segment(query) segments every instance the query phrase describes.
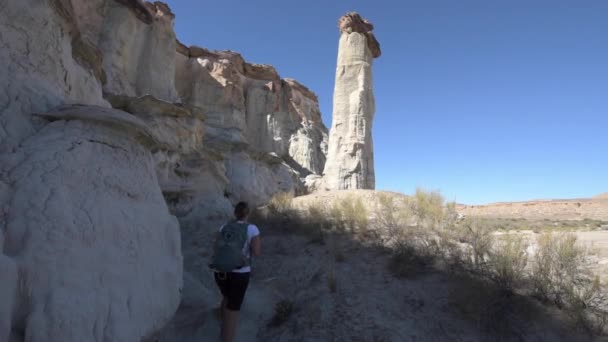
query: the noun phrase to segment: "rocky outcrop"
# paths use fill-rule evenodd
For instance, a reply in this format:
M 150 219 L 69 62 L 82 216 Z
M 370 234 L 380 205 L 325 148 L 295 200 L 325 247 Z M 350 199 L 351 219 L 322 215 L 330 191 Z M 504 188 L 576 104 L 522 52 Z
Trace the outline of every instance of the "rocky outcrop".
M 137 341 L 151 336 L 171 318 L 179 304 L 182 281 L 181 231 L 198 232 L 204 239 L 230 213 L 235 202 L 246 199 L 253 205 L 263 204 L 278 192 L 304 193 L 304 177 L 320 177 L 325 165 L 328 138 L 315 94 L 294 80 L 281 78 L 272 66 L 247 62 L 237 53 L 186 46 L 176 41 L 173 25 L 175 17 L 166 3 L 135 0 L 6 0 L 0 8 L 0 244 L 0 341 Z
M 136 97 L 148 94 L 165 101 L 172 102 L 179 102 L 174 84 L 176 37 L 173 28 L 174 16 L 165 4 L 159 3 L 152 4 L 148 3 L 146 7 L 148 11 L 146 17 L 152 16 L 152 21 L 142 21 L 140 16 L 134 16 L 130 7 L 126 7 L 117 1 L 107 1 L 102 28 L 98 45 L 103 55 L 103 64 L 107 79 L 103 89 L 105 93 L 116 95 L 123 95 Z M 147 13 L 142 8 L 138 7 L 138 12 Z
M 3 2 L 0 14 L 0 188 L 0 341 L 137 341 L 162 327 L 171 317 L 179 304 L 182 281 L 182 257 L 178 220 L 170 214 L 157 179 L 155 151 L 177 151 L 185 154 L 202 143 L 201 119 L 189 113 L 146 103 L 147 97 L 133 103 L 141 117 L 110 109 L 102 94 L 116 91 L 123 96 L 151 95 L 171 101 L 178 100 L 172 81 L 175 43 L 171 18 L 159 3 L 145 6 L 150 21 L 141 21 L 142 6 L 128 7 L 106 0 L 81 2 L 65 0 Z M 141 48 L 108 44 L 110 39 L 119 41 L 132 35 L 147 42 Z M 154 49 L 167 43 L 167 59 L 163 59 L 163 48 Z M 158 69 L 155 63 L 168 65 Z M 156 50 L 144 55 L 146 49 Z
M 100 107 L 78 106 L 65 108 L 41 115 L 53 122 L 22 143 L 18 152 L 2 156 L 2 171 L 9 186 L 10 199 L 3 204 L 7 213 L 4 223 L 3 263 L 12 260 L 17 271 L 18 284 L 12 314 L 6 322 L 12 322 L 14 337 L 31 341 L 135 341 L 156 331 L 168 321 L 179 304 L 182 270 L 179 227 L 176 218 L 170 215 L 158 185 L 153 159 L 146 146 L 154 143 L 153 134 L 140 120 L 123 112 Z
M 176 75 L 175 82 L 178 92 L 187 107 L 200 108 L 206 115 L 204 143 L 205 149 L 212 151 L 203 157 L 210 178 L 202 188 L 207 191 L 183 194 L 191 199 L 179 200 L 183 208 L 185 202 L 190 202 L 190 211 L 197 216 L 207 212 L 210 218 L 229 208 L 229 204 L 241 200 L 247 200 L 256 205 L 263 204 L 276 192 L 291 192 L 300 193 L 304 191 L 301 179 L 311 174 L 320 174 L 324 166 L 327 140 L 327 130 L 322 122 L 316 95 L 294 80 L 281 78 L 272 66 L 248 63 L 237 53 L 230 51 L 213 51 L 198 47 L 187 47 L 179 42 L 176 57 Z M 186 177 L 200 177 L 196 171 Z M 216 208 L 210 208 L 209 203 L 215 203 Z M 226 198 L 218 203 L 218 198 Z
M 380 53 L 379 45 L 371 32 L 373 27 L 368 21 L 362 19 L 357 13 L 350 13 L 340 18 L 339 25 L 341 33 L 338 55 L 336 77 L 334 92 L 332 126 L 330 134 L 327 162 L 324 171 L 324 187 L 331 190 L 354 189 L 375 189 L 375 182 L 373 148 L 373 144 L 371 132 L 375 109 L 372 80 L 372 68 L 373 58 L 378 57 Z
M 299 166 L 303 176 L 310 173 L 321 174 L 325 161 L 327 130 L 321 120 L 321 116 L 316 95 L 293 79 L 281 79 L 273 67 L 247 63 L 239 54 L 229 51 L 211 51 L 197 47 L 186 48 L 182 46 L 178 51 L 177 60 L 176 86 L 183 101 L 188 105 L 201 108 L 207 115 L 206 130 L 208 138 L 214 144 L 227 143 L 231 145 L 246 144 L 258 152 L 276 153 L 280 158 L 293 159 Z
M 17 0 L 7 0 L 2 3 L 0 13 L 0 153 L 6 153 L 14 150 L 23 139 L 35 133 L 45 122 L 31 118 L 30 113 L 48 110 L 63 103 L 79 103 L 109 106 L 101 96 L 101 84 L 94 74 L 81 64 L 82 59 L 74 58 L 73 54 L 78 51 L 72 49 L 72 39 L 76 36 L 73 19 L 61 1 Z

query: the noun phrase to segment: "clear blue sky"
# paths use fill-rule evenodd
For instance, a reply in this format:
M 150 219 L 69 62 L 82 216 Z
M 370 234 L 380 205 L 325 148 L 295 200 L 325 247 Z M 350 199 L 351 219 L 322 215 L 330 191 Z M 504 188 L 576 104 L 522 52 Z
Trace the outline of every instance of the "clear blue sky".
M 477 203 L 545 198 L 588 197 L 608 190 L 608 1 L 552 1 L 425 0 L 325 1 L 231 0 L 214 1 L 194 0 L 167 0 L 176 15 L 176 32 L 182 42 L 214 49 L 228 49 L 241 52 L 247 61 L 274 65 L 282 76 L 295 78 L 317 93 L 326 126 L 331 127 L 332 97 L 338 40 L 337 19 L 347 11 L 357 11 L 373 22 L 384 54 L 374 64 L 374 83 L 377 107 L 373 131 L 377 189 L 411 193 L 418 187 L 441 190 L 447 199 L 465 203 Z

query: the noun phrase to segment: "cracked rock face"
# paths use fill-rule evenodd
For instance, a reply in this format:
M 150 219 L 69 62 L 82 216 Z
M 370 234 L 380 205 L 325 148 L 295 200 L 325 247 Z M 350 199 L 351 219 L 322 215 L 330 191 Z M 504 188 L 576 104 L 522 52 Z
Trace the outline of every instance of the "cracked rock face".
M 35 132 L 41 123 L 31 120 L 30 114 L 34 112 L 44 112 L 60 104 L 68 102 L 109 106 L 102 98 L 101 84 L 91 72 L 74 58 L 72 49 L 73 31 L 73 24 L 61 15 L 55 1 L 25 0 L 7 0 L 2 2 L 0 10 L 0 153 L 5 153 L 15 149 L 21 140 Z
M 332 127 L 330 133 L 327 162 L 324 171 L 324 178 L 325 188 L 332 190 L 353 189 L 375 189 L 373 144 L 371 132 L 375 109 L 375 102 L 373 93 L 372 70 L 373 59 L 380 54 L 378 45 L 370 44 L 370 40 L 372 25 L 357 14 L 350 13 L 340 19 L 341 35 L 339 45 L 333 103 Z M 374 45 L 379 50 L 374 51 Z
M 103 121 L 104 112 L 97 111 L 97 107 L 82 106 L 65 110 L 89 112 L 96 120 L 79 119 L 54 121 L 35 135 L 22 143 L 22 148 L 16 153 L 4 156 L 2 166 L 15 165 L 10 169 L 2 169 L 10 186 L 11 198 L 5 205 L 8 213 L 5 223 L 4 248 L 0 268 L 18 268 L 19 286 L 15 294 L 15 309 L 12 316 L 13 334 L 28 341 L 136 341 L 158 329 L 166 323 L 179 304 L 182 270 L 179 227 L 176 218 L 170 215 L 159 187 L 151 154 L 137 139 L 138 134 L 125 121 L 117 122 L 110 115 Z M 130 116 L 125 112 L 114 111 L 117 116 Z M 16 264 L 10 267 L 10 259 Z

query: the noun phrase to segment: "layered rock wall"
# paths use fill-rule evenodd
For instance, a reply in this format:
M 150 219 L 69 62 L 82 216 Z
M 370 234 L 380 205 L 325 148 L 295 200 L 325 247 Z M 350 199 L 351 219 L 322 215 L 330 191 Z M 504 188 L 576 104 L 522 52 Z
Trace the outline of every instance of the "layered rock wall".
M 178 220 L 170 214 L 157 179 L 157 164 L 153 151 L 184 151 L 183 145 L 200 145 L 202 141 L 202 121 L 196 118 L 176 118 L 166 111 L 159 113 L 147 108 L 141 119 L 113 109 L 103 95 L 117 93 L 127 96 L 150 94 L 166 100 L 177 100 L 172 69 L 175 46 L 172 19 L 152 10 L 162 4 L 143 4 L 138 2 L 45 0 L 41 1 L 10 1 L 0 7 L 0 178 L 0 341 L 137 341 L 159 329 L 171 318 L 179 303 L 182 284 L 182 256 Z M 142 46 L 121 46 L 109 44 L 114 41 L 126 41 L 132 33 L 146 43 Z M 159 73 L 157 63 L 170 65 Z
M 302 193 L 305 176 L 320 176 L 325 165 L 328 131 L 322 123 L 316 95 L 294 80 L 280 78 L 274 67 L 247 63 L 239 54 L 183 46 L 176 41 L 171 10 L 164 3 L 133 0 L 4 0 L 0 6 L 0 270 L 0 341 L 138 341 L 154 333 L 168 321 L 179 305 L 182 286 L 182 256 L 180 245 L 180 225 L 192 231 L 215 230 L 208 222 L 225 219 L 236 201 L 248 200 L 254 205 L 262 204 L 278 192 Z
M 330 133 L 328 156 L 324 171 L 324 187 L 331 190 L 356 189 L 375 189 L 374 157 L 373 152 L 372 126 L 375 110 L 375 101 L 373 93 L 372 66 L 374 58 L 380 56 L 380 48 L 378 43 L 371 32 L 373 26 L 368 22 L 355 13 L 350 13 L 340 18 L 339 25 L 341 33 L 339 45 L 333 103 L 332 127 Z
M 316 95 L 293 79 L 281 79 L 272 66 L 247 63 L 240 54 L 229 51 L 213 51 L 198 47 L 187 47 L 178 43 L 175 82 L 178 93 L 186 106 L 201 109 L 205 114 L 206 120 L 203 146 L 206 154 L 203 159 L 208 176 L 204 192 L 194 190 L 179 194 L 174 194 L 175 200 L 189 219 L 198 218 L 195 222 L 199 222 L 203 213 L 209 218 L 218 216 L 239 200 L 245 200 L 256 206 L 265 203 L 277 192 L 301 193 L 305 191 L 301 179 L 311 174 L 320 174 L 324 166 L 327 141 L 327 130 L 322 122 Z M 199 172 L 191 172 L 189 177 L 200 178 Z

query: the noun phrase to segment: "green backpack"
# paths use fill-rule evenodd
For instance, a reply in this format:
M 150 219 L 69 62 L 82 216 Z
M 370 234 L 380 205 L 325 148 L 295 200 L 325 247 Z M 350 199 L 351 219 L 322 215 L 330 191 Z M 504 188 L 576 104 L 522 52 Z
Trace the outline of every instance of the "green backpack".
M 224 226 L 219 233 L 219 236 L 215 242 L 214 251 L 212 262 L 209 266 L 219 272 L 230 272 L 234 270 L 248 265 L 248 261 L 243 254 L 243 248 L 247 242 L 248 232 L 248 223 L 243 223 L 233 222 Z

